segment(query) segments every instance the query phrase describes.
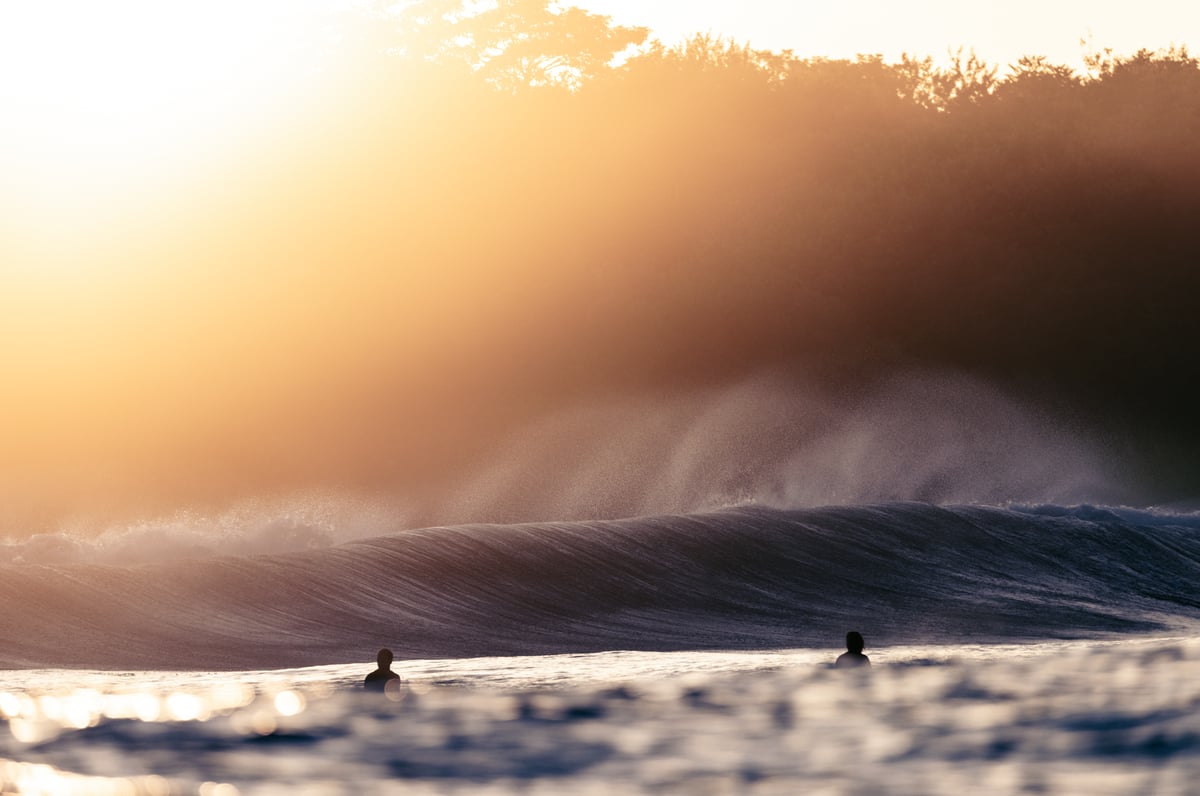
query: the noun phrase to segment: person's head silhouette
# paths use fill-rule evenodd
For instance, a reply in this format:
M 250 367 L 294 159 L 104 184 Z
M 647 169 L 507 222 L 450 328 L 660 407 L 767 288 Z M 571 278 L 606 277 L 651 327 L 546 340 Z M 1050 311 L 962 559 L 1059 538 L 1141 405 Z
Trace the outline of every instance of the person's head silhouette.
M 399 681 L 399 675 L 390 669 L 393 659 L 393 652 L 387 648 L 381 648 L 377 654 L 377 662 L 378 668 L 367 675 L 364 681 L 364 687 L 371 691 L 386 691 L 387 687 L 391 681 Z
M 846 635 L 846 643 L 847 651 L 838 657 L 835 663 L 836 668 L 856 668 L 870 665 L 870 659 L 861 652 L 865 645 L 863 637 L 858 631 L 849 631 Z

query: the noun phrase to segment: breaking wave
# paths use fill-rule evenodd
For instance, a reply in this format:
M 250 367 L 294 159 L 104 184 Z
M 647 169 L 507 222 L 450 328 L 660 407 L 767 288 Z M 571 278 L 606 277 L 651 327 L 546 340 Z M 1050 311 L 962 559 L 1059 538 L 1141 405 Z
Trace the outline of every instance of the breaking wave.
M 0 591 L 6 608 L 0 623 L 0 665 L 15 668 L 86 665 L 110 668 L 269 668 L 370 659 L 379 645 L 390 645 L 400 657 L 448 657 L 626 649 L 733 649 L 825 645 L 853 626 L 878 644 L 1074 637 L 1149 631 L 1188 625 L 1200 618 L 1200 514 L 1047 505 L 1005 508 L 885 503 L 795 510 L 741 507 L 706 513 L 608 521 L 448 526 L 404 531 L 317 549 L 128 565 L 7 565 L 0 568 Z

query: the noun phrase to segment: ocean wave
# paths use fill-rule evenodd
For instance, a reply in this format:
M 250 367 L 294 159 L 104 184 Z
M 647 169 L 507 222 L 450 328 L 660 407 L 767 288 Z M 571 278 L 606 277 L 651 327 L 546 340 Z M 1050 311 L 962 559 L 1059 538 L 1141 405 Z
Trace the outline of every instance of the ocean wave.
M 663 394 L 632 394 L 596 398 L 531 419 L 442 477 L 388 477 L 386 466 L 366 465 L 373 475 L 364 481 L 350 465 L 336 479 L 236 486 L 201 499 L 159 490 L 147 482 L 132 495 L 108 494 L 101 500 L 73 497 L 70 478 L 49 486 L 43 516 L 18 510 L 31 497 L 22 490 L 0 491 L 0 563 L 135 563 L 311 549 L 406 529 L 482 522 L 511 524 L 555 520 L 603 520 L 650 515 L 703 513 L 741 504 L 785 509 L 912 500 L 942 504 L 1142 504 L 1149 500 L 1134 463 L 1122 457 L 1119 445 L 978 380 L 959 375 L 922 372 L 893 375 L 848 396 L 815 380 L 764 371 L 734 383 Z M 353 461 L 376 462 L 378 458 L 363 450 Z
M 6 609 L 0 624 L 0 663 L 11 668 L 83 665 L 118 668 L 269 668 L 370 659 L 378 646 L 391 646 L 400 657 L 449 657 L 627 649 L 743 649 L 821 645 L 853 626 L 878 643 L 1012 640 L 1161 630 L 1195 622 L 1200 605 L 1200 516 L 1084 506 L 998 508 L 896 503 L 794 510 L 745 507 L 694 515 L 670 515 L 615 521 L 449 526 L 404 531 L 320 549 L 122 566 L 89 564 L 4 566 L 0 587 Z

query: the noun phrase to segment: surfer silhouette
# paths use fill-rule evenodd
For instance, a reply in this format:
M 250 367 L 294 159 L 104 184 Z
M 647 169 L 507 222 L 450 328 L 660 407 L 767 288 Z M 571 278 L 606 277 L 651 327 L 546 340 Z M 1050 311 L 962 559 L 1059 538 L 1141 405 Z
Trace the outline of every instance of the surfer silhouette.
M 836 660 L 835 668 L 847 668 L 870 667 L 870 658 L 862 653 L 865 644 L 862 635 L 856 631 L 849 631 L 846 635 L 847 652 L 840 655 Z
M 391 681 L 399 681 L 399 675 L 390 669 L 393 659 L 393 654 L 390 649 L 384 648 L 379 650 L 377 657 L 378 668 L 367 675 L 364 680 L 364 687 L 367 691 L 384 692 Z

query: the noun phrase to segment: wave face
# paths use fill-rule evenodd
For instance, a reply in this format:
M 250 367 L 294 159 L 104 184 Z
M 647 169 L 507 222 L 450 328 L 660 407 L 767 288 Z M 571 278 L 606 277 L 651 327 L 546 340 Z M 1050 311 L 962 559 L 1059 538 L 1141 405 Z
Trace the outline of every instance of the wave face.
M 80 565 L 0 567 L 0 665 L 10 668 L 56 667 L 253 669 L 371 660 L 378 646 L 391 646 L 402 659 L 629 649 L 836 647 L 847 628 L 862 630 L 870 645 L 927 642 L 971 643 L 1179 629 L 1200 620 L 1200 515 L 1082 507 L 995 508 L 902 503 L 798 510 L 739 508 L 710 513 L 607 521 L 441 527 L 406 531 L 317 550 L 123 566 Z

